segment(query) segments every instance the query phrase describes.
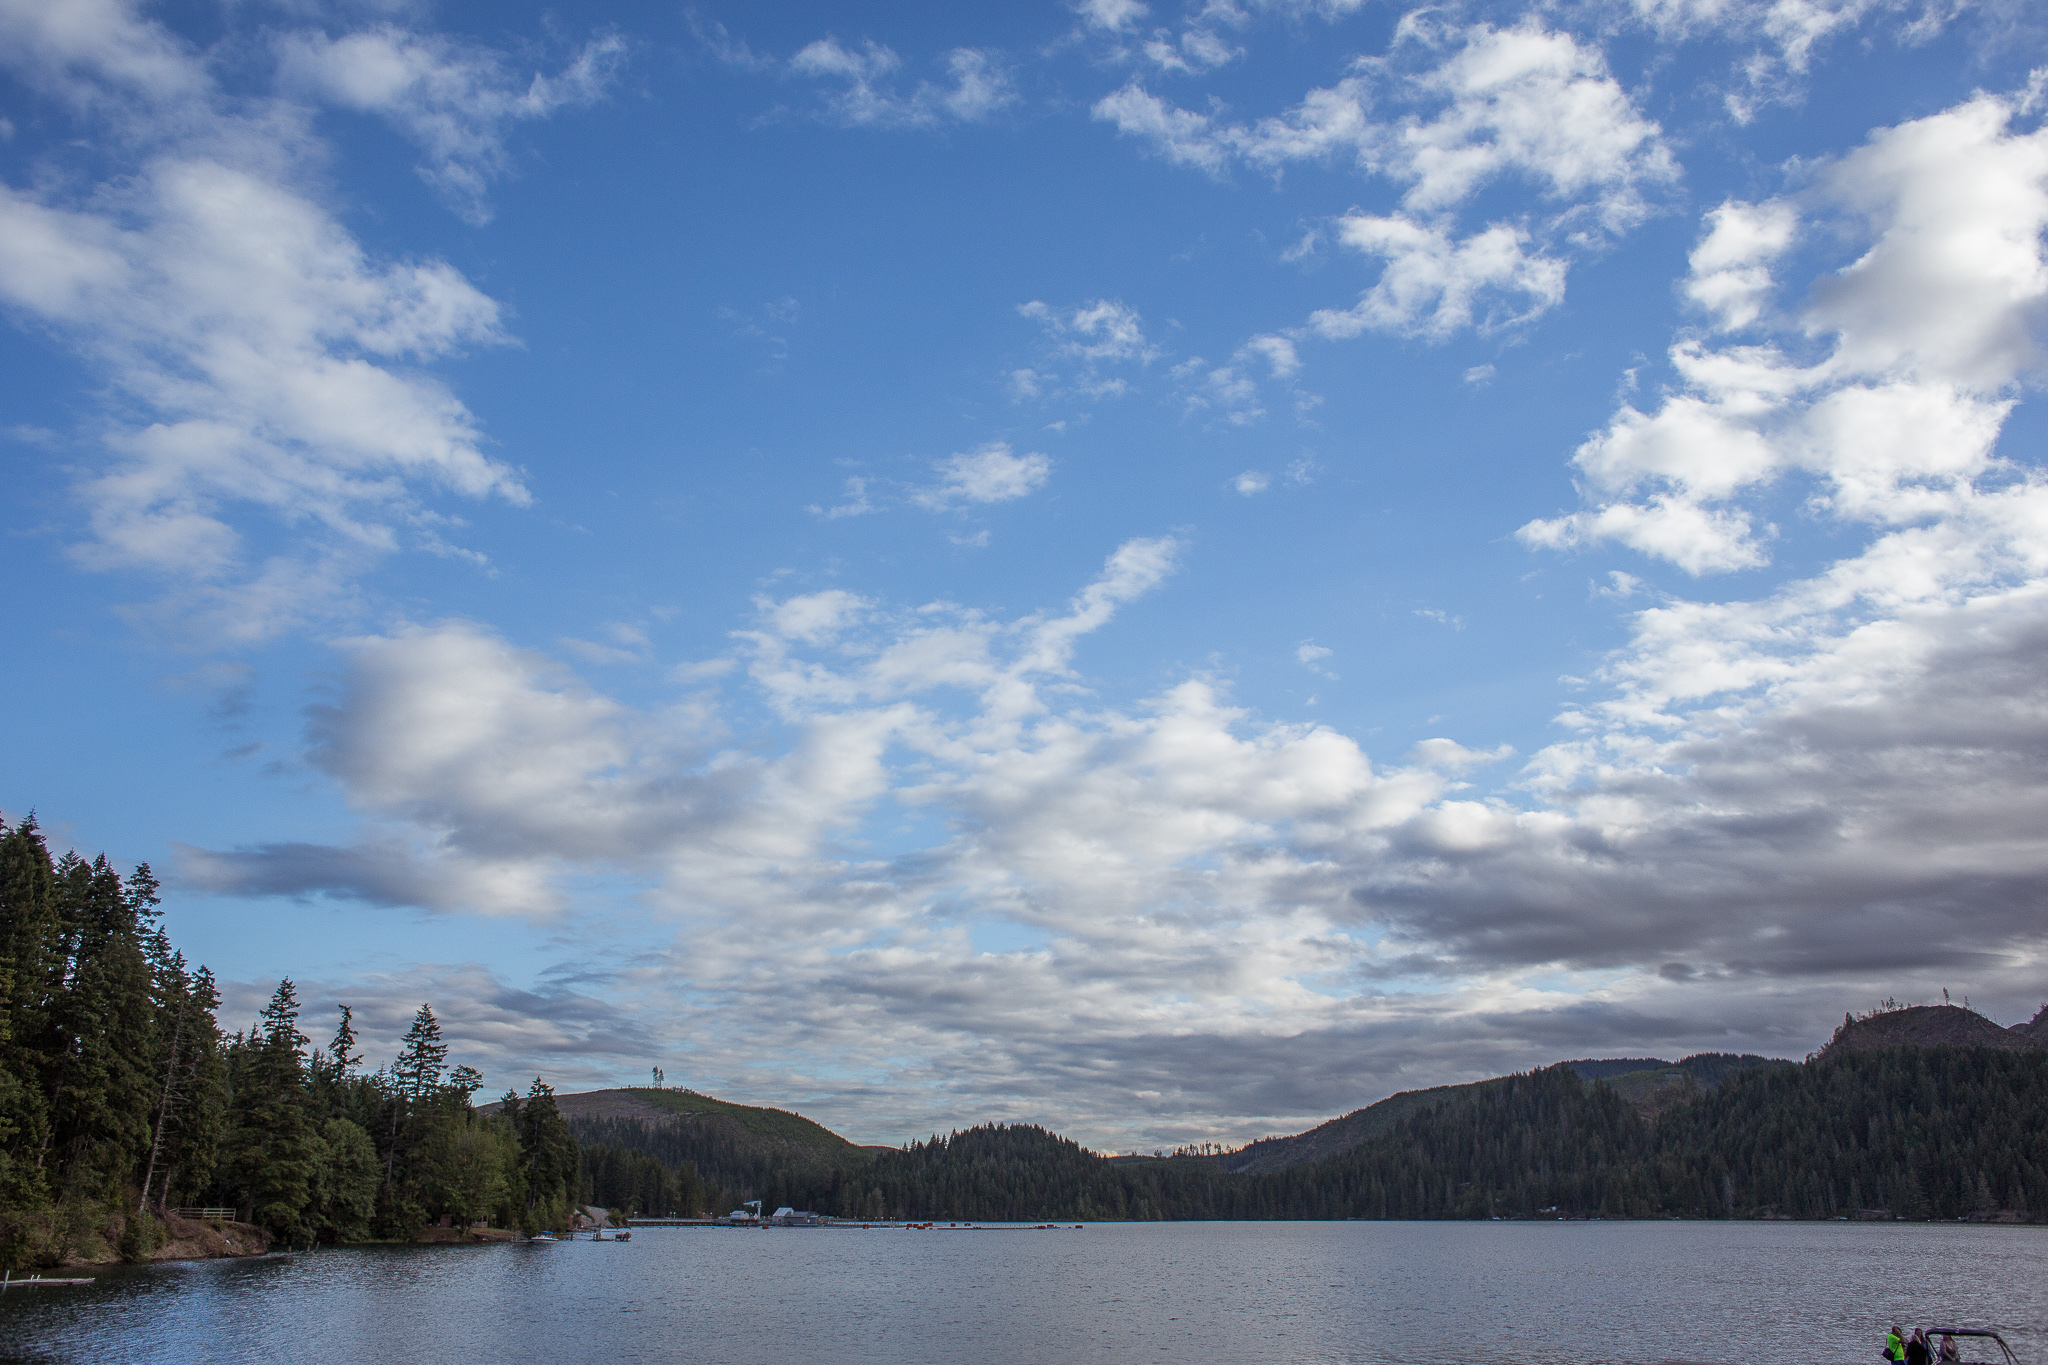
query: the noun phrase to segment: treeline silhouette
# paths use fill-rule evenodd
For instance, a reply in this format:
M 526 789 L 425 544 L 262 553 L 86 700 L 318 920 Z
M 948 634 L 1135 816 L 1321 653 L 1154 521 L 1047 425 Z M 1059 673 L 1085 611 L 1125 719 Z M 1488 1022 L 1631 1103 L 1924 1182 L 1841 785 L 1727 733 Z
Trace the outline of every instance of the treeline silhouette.
M 1429 1219 L 1576 1217 L 2033 1217 L 2048 1210 L 2048 1053 L 1967 1048 L 1900 1048 L 1734 1072 L 1716 1088 L 1646 1120 L 1604 1081 L 1583 1079 L 1566 1063 L 1465 1088 L 1408 1116 L 1388 1131 L 1325 1159 L 1263 1174 L 1231 1174 L 1207 1156 L 1110 1160 L 1034 1125 L 984 1125 L 883 1152 L 868 1161 L 795 1163 L 770 1169 L 723 1149 L 699 1150 L 700 1133 L 675 1125 L 612 1121 L 606 1140 L 645 1151 L 673 1169 L 716 1170 L 720 1195 L 809 1208 L 845 1218 L 882 1220 Z

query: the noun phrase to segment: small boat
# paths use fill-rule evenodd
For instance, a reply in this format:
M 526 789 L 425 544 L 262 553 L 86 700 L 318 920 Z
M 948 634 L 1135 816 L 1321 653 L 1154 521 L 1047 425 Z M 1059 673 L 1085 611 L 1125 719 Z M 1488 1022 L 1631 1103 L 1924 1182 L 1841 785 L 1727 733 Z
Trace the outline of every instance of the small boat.
M 1966 1357 L 1961 1365 L 2018 1365 L 2017 1358 L 1998 1332 L 1985 1329 L 1942 1327 L 1924 1329 L 1929 1342 L 1938 1344 L 1944 1337 L 1957 1338 L 1959 1347 L 1966 1350 L 1981 1342 L 1994 1343 L 2000 1355 L 1992 1357 L 1987 1350 L 1982 1352 L 1984 1357 L 1981 1361 Z
M 553 1243 L 559 1240 L 549 1231 L 543 1230 L 527 1240 L 533 1243 Z

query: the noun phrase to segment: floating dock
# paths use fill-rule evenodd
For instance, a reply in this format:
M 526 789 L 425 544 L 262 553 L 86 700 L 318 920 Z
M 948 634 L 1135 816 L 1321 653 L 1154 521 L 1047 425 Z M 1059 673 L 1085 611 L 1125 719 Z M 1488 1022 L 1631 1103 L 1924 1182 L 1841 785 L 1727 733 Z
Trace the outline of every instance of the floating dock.
M 10 1272 L 0 1273 L 0 1290 L 18 1288 L 74 1286 L 93 1284 L 92 1278 L 46 1278 L 40 1275 L 23 1278 L 13 1278 Z
M 863 1230 L 984 1231 L 1079 1230 L 1084 1224 L 987 1222 L 928 1220 L 923 1221 L 881 1220 L 821 1219 L 814 1223 L 777 1225 L 770 1220 L 736 1220 L 727 1218 L 632 1218 L 626 1221 L 629 1228 L 652 1227 L 717 1227 L 766 1228 L 782 1226 L 818 1227 Z

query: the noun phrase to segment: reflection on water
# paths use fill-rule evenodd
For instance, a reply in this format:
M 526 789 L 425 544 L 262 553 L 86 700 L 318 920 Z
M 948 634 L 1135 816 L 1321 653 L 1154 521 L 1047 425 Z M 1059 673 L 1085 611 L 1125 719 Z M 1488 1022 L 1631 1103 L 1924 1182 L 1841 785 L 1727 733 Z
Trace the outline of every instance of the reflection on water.
M 693 1361 L 792 1365 L 873 1358 L 897 1363 L 1126 1361 L 1233 1362 L 1872 1361 L 1890 1322 L 1997 1326 L 2027 1365 L 2048 1365 L 2048 1229 L 1911 1225 L 1632 1223 L 1507 1224 L 1351 1223 L 1093 1225 L 1082 1231 L 639 1230 L 629 1244 L 346 1249 L 250 1262 L 212 1262 L 111 1272 L 91 1288 L 8 1291 L 0 1304 L 0 1359 L 41 1362 L 264 1362 Z

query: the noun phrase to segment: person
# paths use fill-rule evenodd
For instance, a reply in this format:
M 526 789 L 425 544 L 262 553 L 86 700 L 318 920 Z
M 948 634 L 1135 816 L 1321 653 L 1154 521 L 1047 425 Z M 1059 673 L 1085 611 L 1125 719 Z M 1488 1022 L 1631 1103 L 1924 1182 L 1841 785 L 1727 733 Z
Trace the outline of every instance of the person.
M 1889 1330 L 1882 1353 L 1883 1360 L 1898 1363 L 1904 1362 L 1904 1344 L 1902 1330 L 1896 1325 Z
M 1952 1335 L 1943 1333 L 1937 1354 L 1937 1361 L 1942 1365 L 1960 1365 L 1961 1357 L 1960 1350 Z
M 1924 1329 L 1916 1328 L 1907 1343 L 1905 1353 L 1906 1365 L 1932 1365 L 1932 1350 Z

